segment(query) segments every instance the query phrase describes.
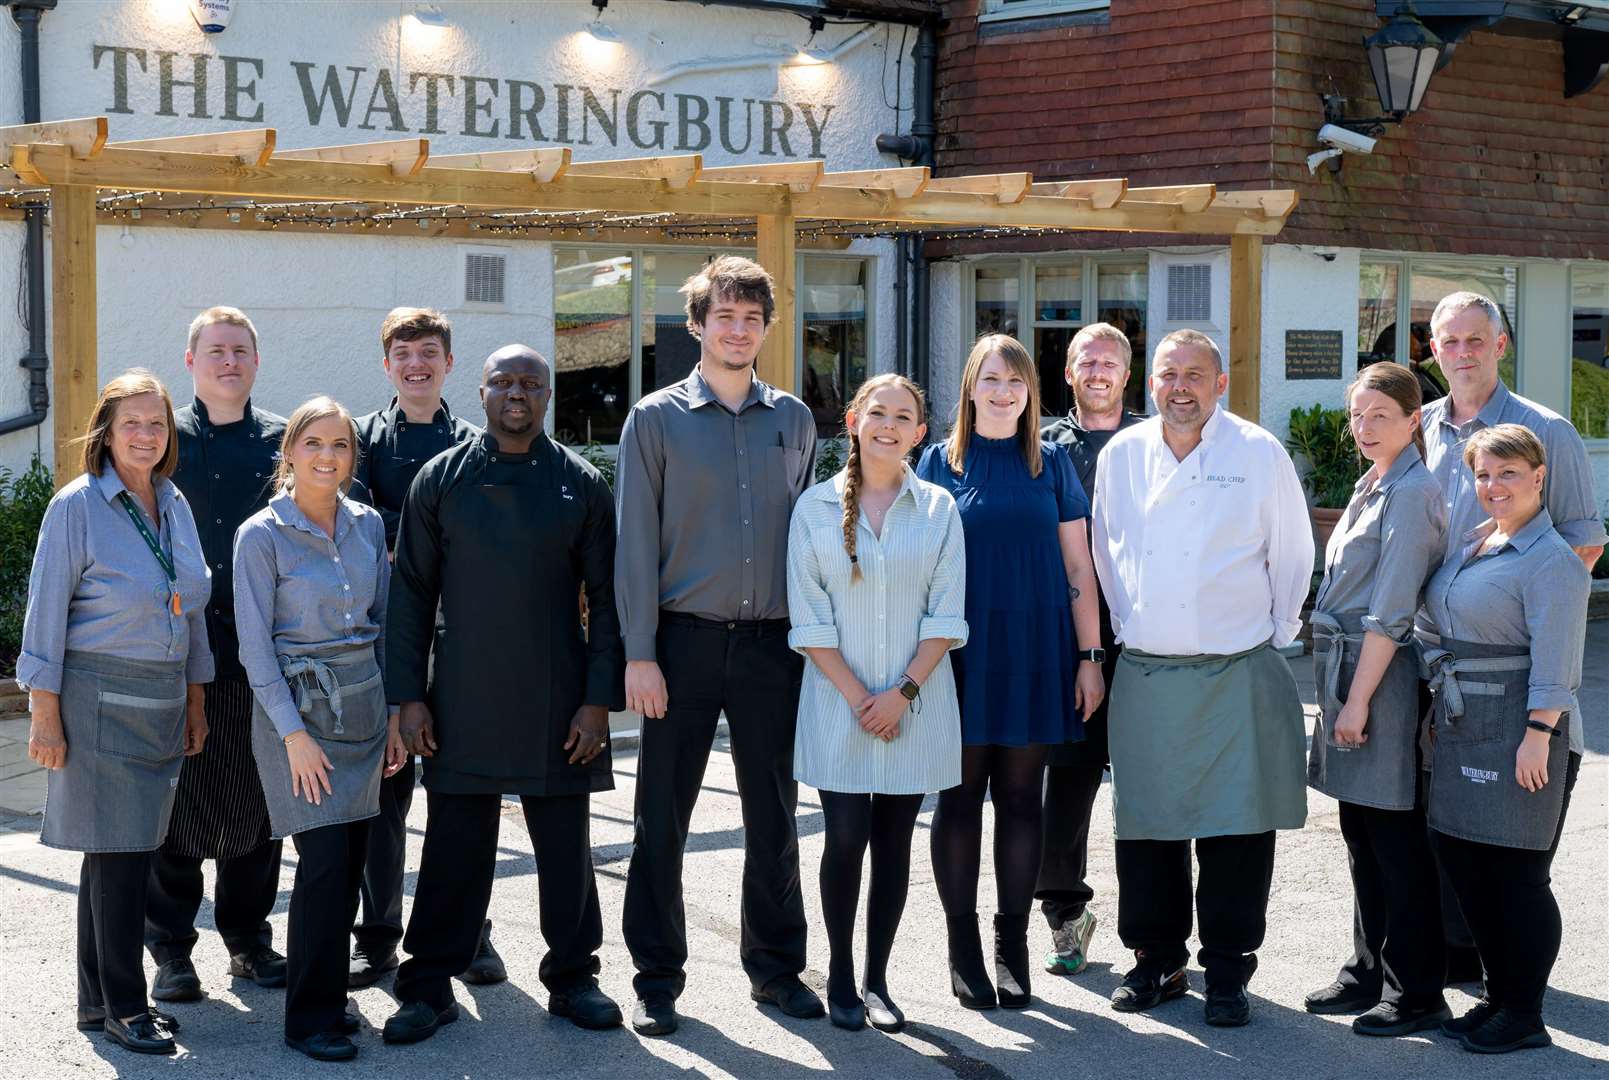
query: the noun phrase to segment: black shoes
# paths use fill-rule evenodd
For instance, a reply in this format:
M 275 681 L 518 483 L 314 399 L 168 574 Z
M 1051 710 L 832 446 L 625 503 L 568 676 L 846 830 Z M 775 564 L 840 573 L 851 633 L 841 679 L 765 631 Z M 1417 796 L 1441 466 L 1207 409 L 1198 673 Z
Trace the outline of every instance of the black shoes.
M 1501 1054 L 1524 1049 L 1551 1046 L 1552 1040 L 1539 1014 L 1524 1013 L 1501 1007 L 1490 1012 L 1482 1024 L 1462 1037 L 1461 1043 L 1467 1051 L 1484 1054 Z
M 104 1006 L 80 1006 L 77 1010 L 76 1029 L 82 1031 L 98 1031 L 103 1030 L 106 1015 Z M 154 1007 L 148 1007 L 147 1013 L 154 1023 L 165 1028 L 172 1034 L 177 1034 L 181 1029 L 181 1024 L 177 1018 Z
M 1308 994 L 1304 999 L 1304 1006 L 1307 1012 L 1322 1015 L 1333 1015 L 1362 1012 L 1371 1009 L 1380 1002 L 1379 992 L 1370 992 L 1358 986 L 1337 981 L 1322 989 Z
M 1113 1010 L 1121 1012 L 1139 1012 L 1148 1010 L 1163 1002 L 1182 996 L 1188 992 L 1190 986 L 1183 966 L 1170 972 L 1153 963 L 1141 958 L 1139 963 L 1126 975 L 1124 981 L 1112 994 L 1111 1003 Z
M 1353 1031 L 1361 1035 L 1385 1037 L 1395 1037 L 1433 1028 L 1440 1028 L 1444 1022 L 1451 1020 L 1451 1013 L 1444 1001 L 1438 1000 L 1422 1006 L 1407 1005 L 1399 1001 L 1394 1002 L 1382 1001 L 1355 1019 L 1352 1025 Z
M 1016 916 L 996 914 L 994 918 L 995 942 L 994 960 L 998 1003 L 1002 1008 L 1019 1009 L 1027 1008 L 1031 1001 L 1031 993 L 1027 939 L 1028 914 Z
M 634 1008 L 632 1019 L 633 1030 L 638 1034 L 644 1036 L 664 1036 L 674 1033 L 679 1025 L 673 999 L 667 995 L 656 995 L 645 996 L 638 1000 Z
M 130 1051 L 143 1054 L 164 1055 L 175 1053 L 177 1048 L 171 1030 L 159 1023 L 148 1013 L 144 1013 L 126 1023 L 114 1017 L 106 1017 L 101 1028 L 106 1038 Z
M 322 1061 L 348 1061 L 357 1057 L 358 1049 L 355 1043 L 339 1030 L 333 1030 L 302 1037 L 293 1037 L 287 1034 L 284 1038 L 285 1044 L 312 1059 Z
M 567 1018 L 578 1027 L 590 1030 L 604 1030 L 620 1026 L 623 1022 L 623 1016 L 617 1004 L 599 989 L 596 983 L 589 981 L 564 990 L 551 992 L 547 1008 L 551 1015 Z
M 151 992 L 153 999 L 165 1002 L 190 1002 L 202 1000 L 203 995 L 200 980 L 189 957 L 176 957 L 158 966 Z
M 828 1013 L 830 1021 L 835 1027 L 853 1031 L 863 1029 L 866 1023 L 867 1011 L 864 1002 L 858 1001 L 851 1005 L 841 1005 L 828 999 Z
M 354 946 L 349 965 L 348 987 L 354 989 L 372 986 L 388 972 L 395 970 L 400 964 L 395 944 L 367 944 L 360 942 Z
M 814 1019 L 825 1015 L 825 1009 L 819 996 L 803 984 L 795 974 L 783 974 L 772 979 L 759 989 L 751 989 L 751 998 L 758 1003 L 776 1005 L 785 1015 L 799 1019 Z
M 276 988 L 286 986 L 287 959 L 265 944 L 257 944 L 247 951 L 231 955 L 229 970 L 232 977 L 249 979 L 262 988 Z
M 896 1033 L 904 1029 L 906 1021 L 904 1015 L 888 995 L 886 991 L 875 991 L 868 989 L 863 991 L 866 1019 L 877 1030 L 892 1033 Z
M 946 917 L 950 975 L 952 992 L 963 1007 L 976 1010 L 994 1009 L 998 1003 L 995 987 L 990 981 L 984 961 L 976 914 Z
M 489 985 L 507 980 L 506 968 L 500 956 L 492 945 L 490 939 L 492 924 L 488 918 L 484 924 L 482 933 L 475 957 L 460 978 L 465 983 L 475 985 Z
M 1440 1024 L 1440 1030 L 1443 1035 L 1459 1040 L 1484 1024 L 1489 1017 L 1496 1011 L 1496 1006 L 1487 1001 L 1482 1000 L 1463 1016 L 1455 1019 L 1449 1019 Z
M 406 1044 L 419 1042 L 432 1036 L 439 1027 L 455 1022 L 459 1017 L 459 1007 L 455 1001 L 439 1012 L 425 1002 L 414 1001 L 405 1004 L 385 1022 L 382 1032 L 383 1041 L 392 1044 Z
M 1205 995 L 1204 1018 L 1207 1025 L 1221 1027 L 1236 1027 L 1246 1025 L 1250 1019 L 1249 999 L 1243 984 L 1235 983 L 1223 984 L 1208 984 Z

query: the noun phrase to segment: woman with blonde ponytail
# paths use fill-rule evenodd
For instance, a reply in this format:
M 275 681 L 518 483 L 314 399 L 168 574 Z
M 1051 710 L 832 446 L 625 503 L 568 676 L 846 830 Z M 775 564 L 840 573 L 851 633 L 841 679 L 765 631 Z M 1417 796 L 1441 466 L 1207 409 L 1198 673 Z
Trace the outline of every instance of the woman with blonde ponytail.
M 900 1031 L 905 1020 L 889 994 L 885 970 L 908 890 L 911 836 L 924 794 L 959 784 L 961 755 L 959 707 L 948 652 L 966 642 L 963 532 L 953 498 L 941 488 L 918 479 L 905 459 L 925 435 L 925 400 L 919 387 L 900 375 L 886 374 L 864 382 L 847 410 L 848 455 L 845 470 L 806 491 L 792 513 L 788 556 L 789 644 L 810 659 L 803 680 L 795 744 L 795 778 L 819 790 L 825 819 L 825 844 L 820 873 L 823 912 L 831 952 L 828 991 L 830 1017 L 839 1027 Z M 871 850 L 865 971 L 857 992 L 852 945 L 864 856 Z

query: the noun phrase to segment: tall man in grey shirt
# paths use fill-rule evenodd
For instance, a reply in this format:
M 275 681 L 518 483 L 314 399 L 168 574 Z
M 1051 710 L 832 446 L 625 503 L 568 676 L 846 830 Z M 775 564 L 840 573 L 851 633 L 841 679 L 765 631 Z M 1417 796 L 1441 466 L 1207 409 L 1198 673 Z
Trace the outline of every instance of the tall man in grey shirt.
M 648 395 L 633 408 L 622 432 L 617 477 L 619 531 L 615 590 L 627 657 L 626 705 L 643 716 L 635 800 L 635 835 L 624 904 L 623 935 L 638 970 L 633 1027 L 644 1036 L 673 1033 L 688 951 L 681 883 L 683 852 L 719 715 L 727 717 L 745 828 L 740 957 L 754 997 L 799 1018 L 823 1016 L 822 1002 L 797 978 L 805 963 L 806 921 L 800 884 L 795 816 L 798 789 L 792 774 L 795 721 L 804 660 L 787 646 L 786 548 L 792 505 L 813 479 L 816 426 L 804 402 L 755 378 L 754 363 L 775 312 L 770 276 L 751 260 L 727 255 L 711 262 L 684 284 L 689 332 L 700 341 L 701 359 L 687 379 Z

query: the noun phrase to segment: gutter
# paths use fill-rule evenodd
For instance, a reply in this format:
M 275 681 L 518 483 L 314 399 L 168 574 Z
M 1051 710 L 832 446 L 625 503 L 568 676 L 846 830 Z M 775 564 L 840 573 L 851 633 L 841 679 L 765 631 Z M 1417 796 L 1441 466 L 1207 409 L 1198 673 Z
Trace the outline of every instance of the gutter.
M 918 385 L 927 386 L 931 377 L 930 263 L 923 251 L 923 242 L 919 233 L 902 235 L 897 242 L 899 269 L 896 288 L 903 301 L 908 294 L 909 303 L 901 317 L 909 320 L 909 357 L 905 353 L 906 334 L 898 335 L 898 369 L 909 374 Z M 933 166 L 936 129 L 936 71 L 938 54 L 937 21 L 929 19 L 920 24 L 912 54 L 914 66 L 913 117 L 909 133 L 904 135 L 881 134 L 876 138 L 876 147 L 881 152 L 895 155 L 917 166 Z

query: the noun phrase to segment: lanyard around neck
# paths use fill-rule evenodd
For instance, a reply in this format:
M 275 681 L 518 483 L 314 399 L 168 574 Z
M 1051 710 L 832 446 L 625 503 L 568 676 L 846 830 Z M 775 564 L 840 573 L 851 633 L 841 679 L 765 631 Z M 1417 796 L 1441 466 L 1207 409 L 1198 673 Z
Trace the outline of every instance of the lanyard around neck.
M 176 588 L 176 570 L 173 558 L 163 551 L 158 539 L 147 524 L 144 516 L 126 490 L 118 493 L 118 500 L 127 512 L 132 522 L 165 574 L 170 584 L 171 603 L 174 615 L 178 615 L 181 611 L 180 597 Z

